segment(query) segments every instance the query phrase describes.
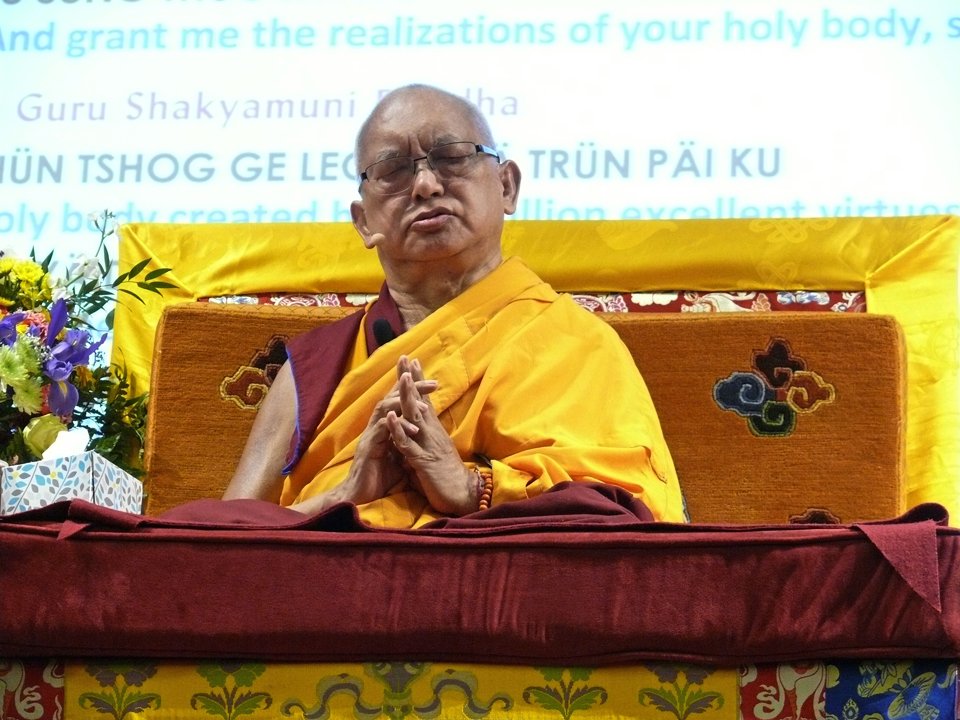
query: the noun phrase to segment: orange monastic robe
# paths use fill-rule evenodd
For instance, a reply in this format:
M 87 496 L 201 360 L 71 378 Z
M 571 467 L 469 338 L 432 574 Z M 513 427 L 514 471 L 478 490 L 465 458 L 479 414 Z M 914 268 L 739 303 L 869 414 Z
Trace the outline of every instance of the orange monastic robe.
M 426 377 L 439 381 L 439 388 L 429 397 L 464 462 L 474 462 L 477 452 L 493 460 L 493 505 L 532 497 L 563 481 L 596 481 L 618 485 L 642 500 L 659 520 L 683 522 L 686 517 L 677 476 L 649 393 L 625 345 L 608 325 L 554 290 L 516 258 L 510 258 L 495 271 L 406 332 L 367 356 L 362 327 L 347 368 L 305 453 L 285 480 L 281 503 L 287 505 L 331 489 L 346 478 L 359 440 L 376 405 L 396 383 L 396 364 L 401 353 L 420 360 Z M 420 494 L 405 482 L 396 485 L 386 497 L 358 507 L 362 519 L 374 526 L 410 528 L 441 517 Z

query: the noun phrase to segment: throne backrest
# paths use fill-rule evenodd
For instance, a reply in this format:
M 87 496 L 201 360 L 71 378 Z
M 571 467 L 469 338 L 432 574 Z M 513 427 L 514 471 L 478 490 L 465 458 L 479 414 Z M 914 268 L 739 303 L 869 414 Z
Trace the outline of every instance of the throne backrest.
M 900 330 L 895 319 L 882 315 L 780 312 L 729 314 L 600 314 L 626 342 L 651 391 L 684 490 L 692 519 L 699 522 L 766 523 L 796 520 L 853 521 L 891 517 L 904 511 L 904 349 Z M 355 309 L 185 303 L 166 308 L 157 330 L 153 365 L 146 465 L 147 513 L 154 514 L 191 499 L 220 496 L 235 468 L 258 406 L 284 356 L 284 341 L 312 327 L 338 319 Z

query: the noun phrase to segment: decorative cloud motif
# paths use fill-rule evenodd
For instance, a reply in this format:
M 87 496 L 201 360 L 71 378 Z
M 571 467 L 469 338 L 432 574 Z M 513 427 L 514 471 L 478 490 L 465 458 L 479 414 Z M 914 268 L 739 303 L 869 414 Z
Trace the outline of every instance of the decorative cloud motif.
M 224 378 L 219 387 L 221 398 L 233 402 L 242 409 L 253 410 L 258 409 L 275 377 L 286 358 L 285 337 L 273 336 L 263 350 L 255 352 L 248 366 L 241 366 L 230 376 Z
M 721 408 L 735 412 L 743 417 L 758 416 L 762 414 L 764 406 L 769 402 L 776 399 L 776 393 L 765 381 L 762 375 L 754 372 L 739 372 L 735 371 L 725 379 L 718 381 L 714 388 L 714 400 Z
M 786 305 L 794 304 L 799 305 L 809 305 L 813 304 L 823 306 L 829 305 L 830 299 L 829 293 L 824 292 L 802 291 L 794 292 L 778 292 L 776 297 L 779 303 Z
M 790 434 L 794 431 L 796 424 L 796 413 L 788 404 L 776 401 L 770 401 L 764 405 L 761 415 L 748 418 L 749 428 L 758 436 L 768 435 L 785 436 Z
M 794 372 L 805 370 L 805 365 L 804 361 L 793 356 L 789 344 L 784 340 L 775 338 L 771 340 L 766 350 L 762 352 L 758 351 L 754 353 L 754 368 L 763 373 L 772 388 L 786 387 L 790 382 Z
M 812 413 L 822 405 L 834 402 L 837 390 L 817 373 L 807 369 L 805 361 L 794 355 L 788 342 L 781 338 L 772 338 L 765 350 L 753 352 L 753 366 L 751 370 L 736 371 L 716 382 L 713 389 L 714 400 L 721 409 L 733 412 L 745 418 L 750 431 L 757 436 L 788 436 L 796 429 L 798 414 Z
M 795 372 L 788 387 L 781 390 L 784 394 L 787 404 L 797 412 L 814 412 L 820 404 L 828 404 L 833 402 L 835 398 L 835 388 L 830 384 L 825 382 L 817 373 L 810 371 Z

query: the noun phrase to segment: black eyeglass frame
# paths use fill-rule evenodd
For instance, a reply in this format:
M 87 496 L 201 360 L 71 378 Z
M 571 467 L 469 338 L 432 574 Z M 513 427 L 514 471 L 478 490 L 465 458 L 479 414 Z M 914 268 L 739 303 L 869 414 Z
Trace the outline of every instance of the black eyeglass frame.
M 454 141 L 456 142 L 445 143 L 436 146 L 423 156 L 417 157 L 408 156 L 412 162 L 413 172 L 410 178 L 416 178 L 417 165 L 421 160 L 426 160 L 429 168 L 436 174 L 437 170 L 430 158 L 431 153 L 439 149 L 452 145 L 469 144 L 473 145 L 475 156 L 486 155 L 496 158 L 499 163 L 503 161 L 498 151 L 488 145 L 467 141 Z M 358 191 L 362 188 L 364 181 L 372 182 L 368 176 L 368 171 L 374 166 L 382 162 L 389 160 L 405 159 L 401 156 L 397 157 L 385 158 L 369 165 L 360 174 L 360 179 Z M 402 193 L 412 187 L 413 181 L 411 185 L 404 189 L 391 193 L 384 194 L 387 196 Z

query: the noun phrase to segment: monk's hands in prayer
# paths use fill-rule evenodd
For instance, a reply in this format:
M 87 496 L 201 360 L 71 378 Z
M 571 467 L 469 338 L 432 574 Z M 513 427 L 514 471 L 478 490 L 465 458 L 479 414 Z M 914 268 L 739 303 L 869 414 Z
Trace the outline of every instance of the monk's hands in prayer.
M 412 422 L 401 417 L 404 401 L 410 409 L 410 397 L 423 413 L 429 406 L 425 400 L 438 386 L 436 381 L 421 379 L 414 383 L 406 401 L 401 400 L 402 385 L 399 380 L 385 397 L 376 405 L 366 428 L 360 437 L 348 477 L 338 490 L 343 495 L 340 499 L 362 504 L 384 497 L 392 487 L 409 476 L 403 456 L 395 446 L 390 428 L 391 416 L 407 433 L 416 434 L 420 431 Z
M 391 443 L 409 469 L 411 483 L 423 494 L 434 509 L 445 514 L 460 516 L 477 510 L 479 500 L 476 476 L 468 470 L 460 458 L 452 440 L 440 421 L 429 399 L 419 388 L 427 387 L 436 388 L 436 382 L 425 380 L 420 362 L 401 355 L 397 368 L 399 409 L 389 409 L 385 417 Z

